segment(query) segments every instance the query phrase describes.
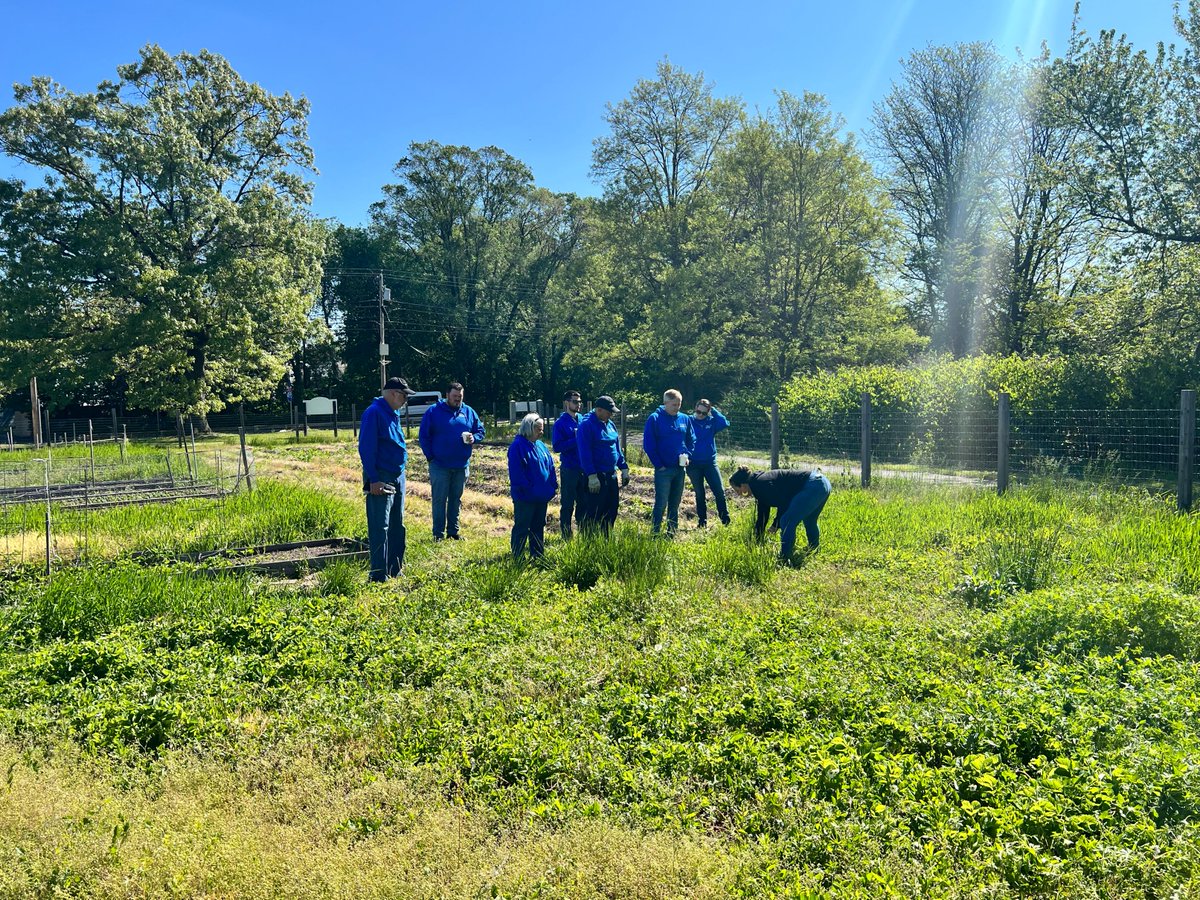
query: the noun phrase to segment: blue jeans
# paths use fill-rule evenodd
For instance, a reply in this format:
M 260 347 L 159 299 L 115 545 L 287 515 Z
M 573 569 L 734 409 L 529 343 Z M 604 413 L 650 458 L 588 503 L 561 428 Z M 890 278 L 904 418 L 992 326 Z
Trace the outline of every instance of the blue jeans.
M 399 575 L 403 566 L 406 544 L 406 533 L 404 517 L 406 479 L 404 470 L 397 474 L 380 473 L 379 477 L 384 483 L 394 486 L 395 494 L 372 495 L 368 492 L 365 497 L 370 556 L 370 580 L 377 582 Z
M 535 559 L 544 556 L 544 532 L 548 501 L 522 501 L 514 500 L 514 522 L 511 534 L 511 549 L 514 559 L 520 559 L 528 542 L 530 556 Z
M 560 499 L 561 503 L 560 514 L 560 531 L 563 538 L 568 539 L 573 535 L 572 518 L 574 516 L 577 524 L 582 517 L 583 501 L 579 496 L 579 487 L 581 470 L 565 467 L 561 469 Z M 586 483 L 583 489 L 586 494 Z
M 678 525 L 678 511 L 683 492 L 685 471 L 682 466 L 670 466 L 654 470 L 655 499 L 652 517 L 652 532 L 660 533 L 665 512 L 667 522 L 667 532 L 674 535 Z
M 808 542 L 809 548 L 815 550 L 819 544 L 820 536 L 818 518 L 831 492 L 831 485 L 825 474 L 813 473 L 805 485 L 793 499 L 780 518 L 781 547 L 780 558 L 786 560 L 790 558 L 794 547 L 797 528 L 803 522 Z
M 428 467 L 432 498 L 433 535 L 436 540 L 446 536 L 456 537 L 459 533 L 459 515 L 461 499 L 469 468 L 447 468 L 430 461 Z
M 715 461 L 707 463 L 691 463 L 685 468 L 695 494 L 696 511 L 699 524 L 703 528 L 707 523 L 707 506 L 705 490 L 705 481 L 712 490 L 720 522 L 728 525 L 730 520 L 724 488 L 719 468 Z

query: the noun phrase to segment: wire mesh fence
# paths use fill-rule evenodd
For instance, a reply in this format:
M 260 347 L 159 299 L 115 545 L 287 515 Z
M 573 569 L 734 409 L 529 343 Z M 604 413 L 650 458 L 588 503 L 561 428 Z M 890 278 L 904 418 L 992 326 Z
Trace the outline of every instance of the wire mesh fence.
M 94 538 L 92 517 L 107 509 L 190 500 L 222 500 L 244 487 L 253 473 L 253 456 L 237 447 L 181 449 L 139 446 L 87 445 L 69 444 L 43 448 L 43 455 L 15 461 L 0 462 L 0 563 L 22 565 L 44 565 L 48 570 L 56 564 L 86 560 Z

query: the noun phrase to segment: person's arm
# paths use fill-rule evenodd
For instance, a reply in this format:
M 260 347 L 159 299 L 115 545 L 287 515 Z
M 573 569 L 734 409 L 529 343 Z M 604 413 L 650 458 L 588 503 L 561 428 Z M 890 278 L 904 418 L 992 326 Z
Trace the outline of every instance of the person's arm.
M 757 515 L 754 532 L 756 540 L 762 540 L 764 536 L 767 521 L 770 516 L 771 507 L 767 501 L 761 498 L 756 498 L 757 502 Z
M 592 452 L 592 438 L 589 422 L 592 420 L 585 420 L 579 427 L 576 437 L 581 469 L 585 475 L 594 475 L 597 471 Z M 588 429 L 587 434 L 584 429 Z
M 418 442 L 423 454 L 427 460 L 432 460 L 433 446 L 433 416 L 437 406 L 432 406 L 426 410 L 422 417 L 418 434 Z
M 714 418 L 713 434 L 719 432 L 729 427 L 731 422 L 718 410 L 715 407 L 710 409 L 709 415 Z
M 559 484 L 553 458 L 549 452 L 545 452 L 549 463 L 550 471 L 550 478 L 552 489 L 552 496 L 558 492 Z
M 359 432 L 358 448 L 363 470 L 364 477 L 368 485 L 379 481 L 377 468 L 378 432 L 377 414 L 370 406 L 364 413 Z
M 519 440 L 513 440 L 508 450 L 508 471 L 513 494 L 515 498 L 523 500 L 529 496 L 529 480 L 525 466 L 525 462 Z
M 626 474 L 625 480 L 623 480 L 623 484 L 627 483 L 628 465 L 621 445 L 619 433 L 618 438 L 615 444 L 617 452 L 617 468 Z
M 686 416 L 685 433 L 684 438 L 685 448 L 690 457 L 694 454 L 696 446 L 696 433 L 691 416 Z
M 552 432 L 552 445 L 554 452 L 568 455 L 577 445 L 577 426 L 573 430 L 564 418 L 560 417 L 555 423 Z
M 662 468 L 664 464 L 659 460 L 657 441 L 655 430 L 655 416 L 652 414 L 647 417 L 643 432 L 643 450 L 647 456 L 652 467 L 656 470 Z
M 474 421 L 474 426 L 472 430 L 474 438 L 474 443 L 482 443 L 485 437 L 485 429 L 482 420 L 475 411 L 471 408 L 471 415 Z

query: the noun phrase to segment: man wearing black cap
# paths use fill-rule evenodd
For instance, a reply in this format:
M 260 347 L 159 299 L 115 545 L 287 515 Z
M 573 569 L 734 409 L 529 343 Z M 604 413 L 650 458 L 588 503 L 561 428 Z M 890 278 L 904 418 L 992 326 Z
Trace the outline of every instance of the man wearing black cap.
M 399 411 L 414 392 L 403 378 L 394 377 L 387 380 L 381 395 L 364 410 L 359 433 L 359 453 L 362 464 L 370 554 L 370 581 L 381 582 L 402 572 L 406 541 L 406 533 L 404 524 L 406 443 Z
M 620 436 L 611 420 L 612 415 L 621 412 L 611 396 L 603 395 L 596 399 L 593 410 L 580 423 L 577 433 L 577 444 L 582 474 L 587 484 L 587 493 L 581 493 L 582 507 L 580 514 L 580 526 L 584 529 L 598 529 L 607 535 L 616 519 L 619 501 L 619 488 L 629 484 L 629 470 L 620 445 Z

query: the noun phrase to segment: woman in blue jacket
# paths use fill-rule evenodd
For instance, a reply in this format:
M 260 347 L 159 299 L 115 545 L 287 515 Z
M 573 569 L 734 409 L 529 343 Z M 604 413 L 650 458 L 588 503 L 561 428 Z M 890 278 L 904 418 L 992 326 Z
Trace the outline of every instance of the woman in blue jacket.
M 707 400 L 703 398 L 697 402 L 691 421 L 695 435 L 695 448 L 687 467 L 687 474 L 695 493 L 696 512 L 699 527 L 704 528 L 707 524 L 708 513 L 705 490 L 705 482 L 711 487 L 721 523 L 728 526 L 730 520 L 725 491 L 717 461 L 716 434 L 729 427 L 729 420 Z
M 524 417 L 517 435 L 512 442 L 508 451 L 508 467 L 510 482 L 510 491 L 514 505 L 514 522 L 511 535 L 511 548 L 514 559 L 519 559 L 524 552 L 527 542 L 531 558 L 540 558 L 544 552 L 544 531 L 548 504 L 557 492 L 557 480 L 552 456 L 540 440 L 544 430 L 544 422 L 535 412 Z

